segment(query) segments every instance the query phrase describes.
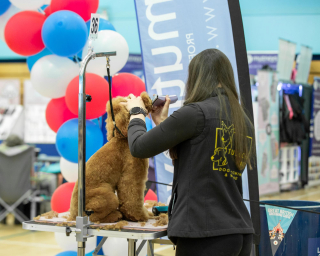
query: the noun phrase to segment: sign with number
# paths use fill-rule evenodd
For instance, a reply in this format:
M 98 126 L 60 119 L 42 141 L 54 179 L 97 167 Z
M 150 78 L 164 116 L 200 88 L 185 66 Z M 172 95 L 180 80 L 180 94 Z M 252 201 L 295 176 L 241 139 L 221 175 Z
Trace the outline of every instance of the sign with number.
M 91 16 L 89 38 L 92 40 L 94 40 L 98 38 L 99 24 L 100 15 L 95 13 L 96 14 L 92 13 Z

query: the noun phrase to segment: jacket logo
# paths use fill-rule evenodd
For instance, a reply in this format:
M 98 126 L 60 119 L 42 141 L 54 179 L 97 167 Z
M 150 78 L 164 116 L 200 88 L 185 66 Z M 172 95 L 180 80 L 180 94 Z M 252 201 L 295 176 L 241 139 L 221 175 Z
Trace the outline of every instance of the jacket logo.
M 211 157 L 211 161 L 213 161 L 213 170 L 223 170 L 226 168 L 220 168 L 227 165 L 228 163 L 227 155 L 235 155 L 236 153 L 233 146 L 233 138 L 235 133 L 235 129 L 233 124 L 229 126 L 227 126 L 222 120 L 220 128 L 216 128 L 216 132 L 215 147 L 214 153 Z M 244 168 L 246 164 L 246 156 L 244 153 L 242 156 L 243 161 L 241 164 Z M 251 148 L 252 141 L 251 137 L 247 136 L 248 142 Z
M 233 123 L 231 126 L 227 127 L 223 121 L 222 122 L 222 128 L 216 128 L 216 137 L 214 154 L 212 155 L 211 159 L 213 162 L 213 170 L 218 170 L 219 167 L 224 166 L 228 164 L 228 159 L 227 161 L 226 154 L 228 153 L 228 149 L 231 153 L 232 148 L 233 136 L 235 132 Z

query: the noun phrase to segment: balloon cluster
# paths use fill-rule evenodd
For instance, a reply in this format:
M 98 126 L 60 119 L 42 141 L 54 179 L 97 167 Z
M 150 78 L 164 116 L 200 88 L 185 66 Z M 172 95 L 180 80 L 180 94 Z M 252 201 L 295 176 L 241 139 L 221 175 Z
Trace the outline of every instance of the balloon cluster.
M 47 106 L 45 115 L 49 127 L 56 133 L 56 148 L 61 156 L 60 167 L 62 175 L 68 182 L 58 187 L 52 197 L 51 205 L 53 210 L 59 213 L 68 211 L 72 192 L 78 177 L 78 121 L 79 62 L 87 55 L 89 43 L 88 39 L 91 13 L 96 13 L 100 0 L 52 0 L 49 6 L 42 6 L 49 0 L 0 0 L 0 37 L 13 52 L 27 57 L 27 63 L 31 76 L 31 81 L 35 90 L 43 96 L 51 99 Z M 123 36 L 118 33 L 110 22 L 100 17 L 98 38 L 90 44 L 95 52 L 101 52 L 116 51 L 118 55 L 110 57 L 110 70 L 112 77 L 112 96 L 126 96 L 132 93 L 137 96 L 145 90 L 145 84 L 139 77 L 128 73 L 118 73 L 125 65 L 129 56 L 129 47 Z M 105 78 L 107 74 L 105 66 L 106 62 L 105 58 L 97 58 L 90 61 L 87 67 L 86 82 L 86 94 L 92 95 L 92 101 L 86 104 L 86 161 L 103 145 L 103 135 L 99 125 L 92 121 L 106 113 L 106 104 L 109 99 L 109 84 Z M 60 255 L 67 255 L 71 250 L 71 255 L 75 248 L 69 248 L 64 236 L 62 240 L 56 235 L 57 240 L 61 247 L 67 250 Z M 148 120 L 148 130 L 152 121 Z M 91 241 L 94 246 L 95 241 Z

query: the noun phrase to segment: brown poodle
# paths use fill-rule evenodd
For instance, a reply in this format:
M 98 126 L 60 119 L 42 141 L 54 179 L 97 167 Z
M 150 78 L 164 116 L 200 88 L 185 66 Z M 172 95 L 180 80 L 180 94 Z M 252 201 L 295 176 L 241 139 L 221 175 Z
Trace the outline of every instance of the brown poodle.
M 92 222 L 110 223 L 115 222 L 123 218 L 132 221 L 144 221 L 148 220 L 148 212 L 144 205 L 144 198 L 145 182 L 147 181 L 148 163 L 148 159 L 141 159 L 133 157 L 130 152 L 127 139 L 127 133 L 130 116 L 124 105 L 119 103 L 127 100 L 122 97 L 117 97 L 112 100 L 116 124 L 125 137 L 122 136 L 114 127 L 111 114 L 110 103 L 107 104 L 107 110 L 108 116 L 106 125 L 108 142 L 93 155 L 86 163 L 86 209 L 94 211 L 90 218 Z M 78 212 L 78 182 L 76 182 L 71 199 L 70 212 L 69 220 L 75 220 Z M 150 113 L 152 109 L 152 104 L 147 92 L 142 92 L 141 96 L 148 111 Z

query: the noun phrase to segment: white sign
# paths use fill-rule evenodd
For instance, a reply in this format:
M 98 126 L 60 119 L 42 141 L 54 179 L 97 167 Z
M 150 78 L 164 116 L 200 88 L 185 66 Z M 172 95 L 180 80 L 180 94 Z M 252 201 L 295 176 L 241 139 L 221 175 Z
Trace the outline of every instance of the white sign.
M 90 40 L 94 40 L 98 38 L 99 24 L 100 15 L 95 13 L 92 13 L 91 16 L 90 26 L 89 37 Z

